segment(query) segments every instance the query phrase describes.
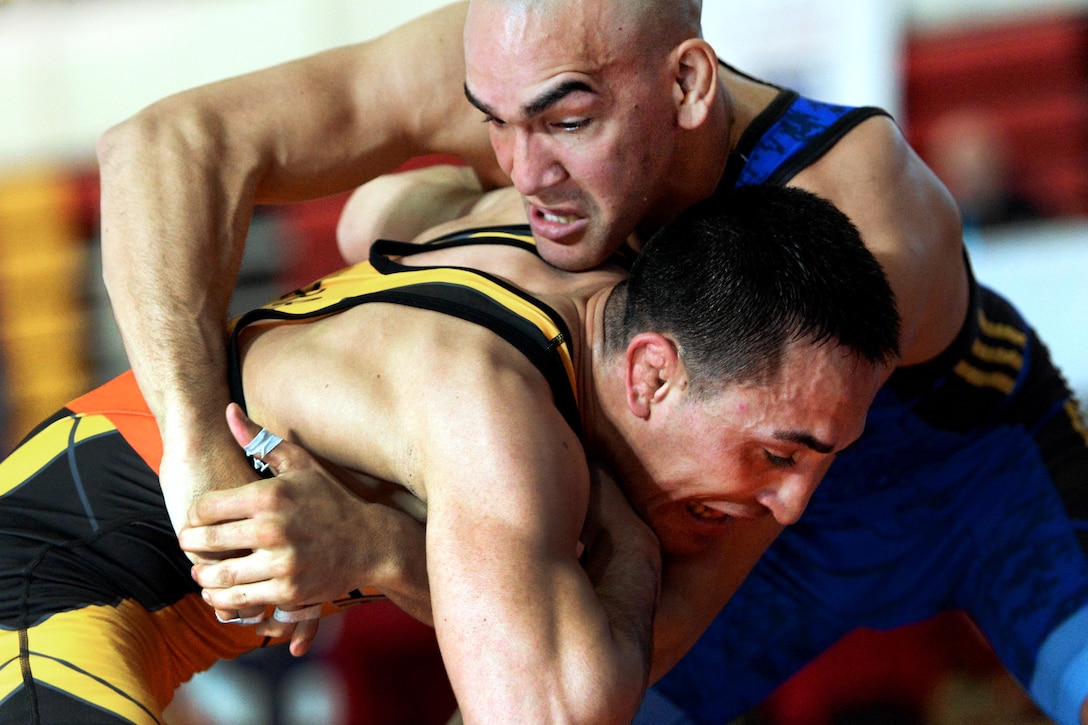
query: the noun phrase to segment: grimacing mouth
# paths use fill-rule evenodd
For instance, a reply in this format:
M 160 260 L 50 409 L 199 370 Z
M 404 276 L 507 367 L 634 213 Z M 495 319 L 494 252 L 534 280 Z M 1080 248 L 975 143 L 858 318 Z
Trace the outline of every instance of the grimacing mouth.
M 686 508 L 689 513 L 695 517 L 702 520 L 712 522 L 719 522 L 728 519 L 729 515 L 716 509 L 707 506 L 703 503 L 699 501 L 693 501 L 686 504 Z

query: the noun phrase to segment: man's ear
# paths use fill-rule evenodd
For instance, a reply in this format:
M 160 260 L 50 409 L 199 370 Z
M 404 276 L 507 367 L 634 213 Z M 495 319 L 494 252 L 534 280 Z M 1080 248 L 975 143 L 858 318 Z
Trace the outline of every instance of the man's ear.
M 683 130 L 693 130 L 699 127 L 706 121 L 715 100 L 718 90 L 718 63 L 716 54 L 711 46 L 702 38 L 693 38 L 684 41 L 673 51 L 676 65 L 676 82 L 674 88 L 674 99 L 676 104 L 678 124 Z
M 634 415 L 642 419 L 649 419 L 652 407 L 665 398 L 674 383 L 680 368 L 680 361 L 676 346 L 669 338 L 657 333 L 640 333 L 631 340 L 626 351 L 626 391 L 628 407 Z

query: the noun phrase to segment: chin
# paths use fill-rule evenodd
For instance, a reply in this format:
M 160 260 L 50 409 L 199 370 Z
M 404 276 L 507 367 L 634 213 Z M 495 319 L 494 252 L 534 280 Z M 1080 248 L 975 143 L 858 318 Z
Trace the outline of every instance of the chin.
M 588 270 L 600 265 L 607 259 L 608 255 L 601 255 L 583 248 L 581 243 L 569 246 L 548 242 L 543 243 L 538 240 L 537 245 L 538 251 L 545 262 L 564 271 L 577 272 Z
M 679 536 L 660 538 L 661 547 L 664 554 L 680 557 L 687 557 L 699 555 L 710 545 L 711 538 L 703 536 L 686 535 L 684 536 Z
M 622 244 L 610 245 L 599 240 L 590 239 L 583 237 L 565 243 L 536 237 L 536 243 L 539 254 L 548 264 L 566 271 L 575 272 L 588 270 L 599 266 L 608 260 L 618 249 Z

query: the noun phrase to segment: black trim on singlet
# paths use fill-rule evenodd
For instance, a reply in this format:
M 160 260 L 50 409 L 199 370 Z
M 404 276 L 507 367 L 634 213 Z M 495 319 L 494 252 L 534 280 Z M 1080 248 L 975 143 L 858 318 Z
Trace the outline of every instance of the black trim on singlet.
M 799 96 L 796 91 L 781 89 L 779 93 L 765 109 L 753 119 L 743 133 L 735 149 L 730 153 L 725 170 L 719 183 L 718 191 L 733 189 L 748 160 L 750 154 L 763 137 L 788 109 Z
M 882 109 L 874 107 L 860 107 L 854 109 L 836 121 L 800 151 L 781 164 L 778 169 L 765 183 L 772 185 L 785 185 L 798 173 L 814 163 L 826 153 L 848 133 L 864 121 L 877 116 L 891 116 Z
M 410 283 L 402 287 L 349 297 L 309 313 L 293 314 L 263 307 L 249 311 L 238 318 L 229 342 L 230 383 L 232 398 L 245 409 L 245 399 L 242 387 L 238 338 L 242 329 L 258 321 L 312 319 L 327 316 L 365 303 L 385 302 L 443 313 L 487 328 L 519 350 L 542 374 L 552 391 L 555 405 L 573 430 L 581 436 L 580 416 L 575 392 L 571 386 L 566 368 L 555 350 L 564 343 L 573 348 L 573 338 L 564 320 L 553 308 L 502 279 L 479 270 L 449 265 L 429 266 L 407 266 L 391 260 L 389 256 L 403 257 L 436 250 L 470 245 L 489 244 L 519 248 L 536 254 L 535 244 L 504 237 L 469 237 L 484 232 L 503 232 L 523 234 L 527 226 L 499 228 L 471 229 L 445 236 L 426 244 L 415 244 L 378 239 L 371 247 L 370 264 L 382 275 L 424 270 L 447 269 L 464 271 L 483 278 L 531 304 L 547 316 L 560 332 L 557 337 L 545 341 L 539 328 L 488 296 L 468 287 L 452 283 L 436 282 Z
M 537 254 L 535 243 L 506 237 L 494 237 L 478 236 L 473 238 L 472 235 L 493 234 L 509 234 L 528 237 L 533 236 L 529 224 L 517 224 L 515 225 L 503 225 L 491 227 L 473 228 L 451 232 L 420 244 L 412 244 L 390 240 L 378 240 L 387 244 L 407 244 L 412 247 L 424 247 L 424 249 L 402 253 L 397 252 L 398 256 L 409 256 L 420 251 L 432 251 L 436 248 L 448 248 L 471 245 L 499 245 L 515 247 Z M 370 262 L 373 262 L 374 255 L 372 246 Z
M 764 110 L 760 112 L 744 131 L 735 149 L 730 153 L 725 170 L 717 188 L 718 194 L 734 188 L 752 152 L 776 123 L 784 116 L 795 101 L 801 97 L 798 92 L 752 76 L 719 59 L 719 65 L 734 74 L 753 82 L 779 90 L 778 94 Z M 851 130 L 864 121 L 876 116 L 892 117 L 886 110 L 876 107 L 866 106 L 854 108 L 834 122 L 797 152 L 783 162 L 763 183 L 774 185 L 785 185 L 798 173 L 819 159 Z
M 559 336 L 544 343 L 539 329 L 497 302 L 473 290 L 450 284 L 411 285 L 388 292 L 396 303 L 444 313 L 484 326 L 515 347 L 542 373 L 551 388 L 556 406 L 575 432 L 581 436 L 580 418 L 575 392 L 571 387 L 565 366 L 556 354 L 555 349 L 566 341 L 573 355 L 573 338 L 563 318 L 550 306 L 506 281 L 483 271 L 451 265 L 429 266 L 407 266 L 391 260 L 390 256 L 405 257 L 428 251 L 474 244 L 495 244 L 519 248 L 537 254 L 535 244 L 504 237 L 469 237 L 482 232 L 525 233 L 527 226 L 501 228 L 471 229 L 441 238 L 425 245 L 420 245 L 380 239 L 371 247 L 370 262 L 375 269 L 384 275 L 423 269 L 455 269 L 468 272 L 484 278 L 519 297 L 546 314 L 560 332 Z M 480 309 L 478 302 L 482 298 L 489 304 L 488 308 Z M 404 290 L 429 292 L 425 297 Z
M 885 384 L 885 387 L 895 392 L 904 400 L 910 400 L 932 389 L 944 378 L 957 362 L 967 357 L 979 333 L 978 311 L 980 304 L 980 287 L 975 277 L 966 249 L 963 256 L 969 287 L 969 301 L 963 322 L 954 340 L 935 357 L 928 361 L 908 366 L 898 366 Z

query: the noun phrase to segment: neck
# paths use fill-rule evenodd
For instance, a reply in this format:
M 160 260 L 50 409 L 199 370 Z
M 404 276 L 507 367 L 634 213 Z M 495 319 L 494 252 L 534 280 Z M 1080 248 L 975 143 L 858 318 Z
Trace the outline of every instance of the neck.
M 676 152 L 672 182 L 655 207 L 653 214 L 644 219 L 637 229 L 638 238 L 644 240 L 692 205 L 711 196 L 715 191 L 726 167 L 730 153 L 739 141 L 739 135 L 742 130 L 735 121 L 734 101 L 720 80 L 719 86 L 712 109 L 705 123 L 681 136 Z
M 586 305 L 585 336 L 583 343 L 585 354 L 582 359 L 579 374 L 579 397 L 583 428 L 583 444 L 588 456 L 604 461 L 618 474 L 622 474 L 622 464 L 635 458 L 624 423 L 627 419 L 625 373 L 621 355 L 605 353 L 605 307 L 615 287 L 610 287 L 590 299 Z

